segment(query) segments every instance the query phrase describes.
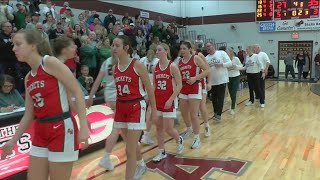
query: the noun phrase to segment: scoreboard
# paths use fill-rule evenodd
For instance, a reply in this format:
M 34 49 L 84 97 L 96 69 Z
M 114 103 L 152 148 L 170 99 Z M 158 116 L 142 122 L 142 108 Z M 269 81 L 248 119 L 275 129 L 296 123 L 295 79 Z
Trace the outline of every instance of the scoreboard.
M 282 20 L 297 19 L 314 18 L 318 18 L 319 16 L 319 0 L 256 0 L 256 21 L 263 21 Z

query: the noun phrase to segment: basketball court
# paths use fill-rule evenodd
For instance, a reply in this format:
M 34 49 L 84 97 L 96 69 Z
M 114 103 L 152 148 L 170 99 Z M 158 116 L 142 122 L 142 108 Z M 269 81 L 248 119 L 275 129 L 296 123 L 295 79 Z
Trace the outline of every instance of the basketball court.
M 303 83 L 266 81 L 266 107 L 262 110 L 257 102 L 252 106 L 244 106 L 250 94 L 247 88 L 238 92 L 237 110 L 235 115 L 229 115 L 230 98 L 228 97 L 224 107 L 221 124 L 210 120 L 211 136 L 205 139 L 203 126 L 201 126 L 201 139 L 202 143 L 199 149 L 190 150 L 191 138 L 185 140 L 185 150 L 183 156 L 175 156 L 175 142 L 167 136 L 165 146 L 167 152 L 171 153 L 167 158 L 159 163 L 154 163 L 150 161 L 158 152 L 157 146 L 143 146 L 142 150 L 148 169 L 142 179 L 241 179 L 245 180 L 252 179 L 304 179 L 308 180 L 320 178 L 320 139 L 320 115 L 319 111 L 320 97 L 310 91 L 311 84 Z M 125 173 L 125 152 L 124 145 L 121 141 L 116 146 L 112 154 L 112 160 L 116 167 L 114 171 L 108 173 L 98 166 L 99 161 L 105 151 L 102 149 L 82 157 L 74 166 L 72 179 L 93 179 L 97 180 L 112 179 L 124 179 Z M 185 124 L 180 120 L 178 127 L 180 133 L 184 130 Z M 212 113 L 212 106 L 210 101 L 206 103 L 211 115 Z M 153 127 L 153 138 L 155 139 L 155 127 Z

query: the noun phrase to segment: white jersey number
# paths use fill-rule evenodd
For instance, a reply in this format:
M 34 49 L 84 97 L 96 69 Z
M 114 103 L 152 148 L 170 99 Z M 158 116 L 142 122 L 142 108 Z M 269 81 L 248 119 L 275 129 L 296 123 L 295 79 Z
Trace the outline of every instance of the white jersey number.
M 182 79 L 190 79 L 190 72 L 188 71 L 183 71 L 182 74 L 183 78 L 182 76 Z
M 120 96 L 124 95 L 125 94 L 129 95 L 130 93 L 129 86 L 127 85 L 123 85 L 125 86 L 118 85 L 118 92 Z
M 166 81 L 158 81 L 157 88 L 157 89 L 162 90 L 166 90 Z
M 33 96 L 32 97 L 33 100 L 35 101 L 34 106 L 35 107 L 40 108 L 44 106 L 44 100 L 41 96 L 41 93 L 38 93 Z

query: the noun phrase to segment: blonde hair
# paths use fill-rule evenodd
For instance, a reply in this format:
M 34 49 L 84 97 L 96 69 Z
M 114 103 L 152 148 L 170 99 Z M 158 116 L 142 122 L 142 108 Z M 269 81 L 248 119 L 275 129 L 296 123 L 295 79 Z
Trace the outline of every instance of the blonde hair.
M 167 53 L 167 56 L 168 60 L 172 60 L 171 59 L 170 47 L 165 43 L 160 43 L 159 46 L 162 46 Z
M 155 51 L 153 49 L 149 49 L 147 52 L 147 59 L 150 63 L 152 61 L 155 56 Z M 151 56 L 151 57 L 150 58 L 150 56 Z
M 82 45 L 85 44 L 87 44 L 87 41 L 89 37 L 87 35 L 83 35 L 82 37 L 81 35 L 80 41 Z
M 35 30 L 29 30 L 21 29 L 23 30 L 19 30 L 17 34 L 23 34 L 25 39 L 28 44 L 32 45 L 36 45 L 37 51 L 39 54 L 39 55 L 43 56 L 47 55 L 51 56 L 53 55 L 52 50 L 50 44 L 46 39 L 42 38 L 41 34 L 39 31 Z
M 248 51 L 249 50 L 248 54 L 253 54 L 254 52 L 254 46 L 252 45 L 248 46 L 247 47 Z
M 234 57 L 234 52 L 232 48 L 228 47 L 227 49 L 229 52 L 229 54 L 231 61 Z

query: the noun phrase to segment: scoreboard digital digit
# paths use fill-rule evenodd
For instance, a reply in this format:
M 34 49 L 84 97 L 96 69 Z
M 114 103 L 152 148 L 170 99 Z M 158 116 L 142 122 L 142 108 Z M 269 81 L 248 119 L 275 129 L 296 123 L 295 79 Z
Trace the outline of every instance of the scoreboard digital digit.
M 318 18 L 319 16 L 319 0 L 270 0 L 273 2 L 269 2 L 269 0 L 257 0 L 256 13 L 256 21 L 263 21 L 280 20 L 297 19 L 314 18 Z M 272 3 L 273 7 L 271 11 L 268 6 L 269 5 Z M 271 12 L 272 14 L 269 13 Z
M 256 3 L 256 21 L 269 21 L 273 20 L 273 0 L 257 0 Z
M 274 19 L 277 20 L 298 19 L 310 18 L 314 18 L 319 17 L 319 0 L 275 0 L 274 7 Z

